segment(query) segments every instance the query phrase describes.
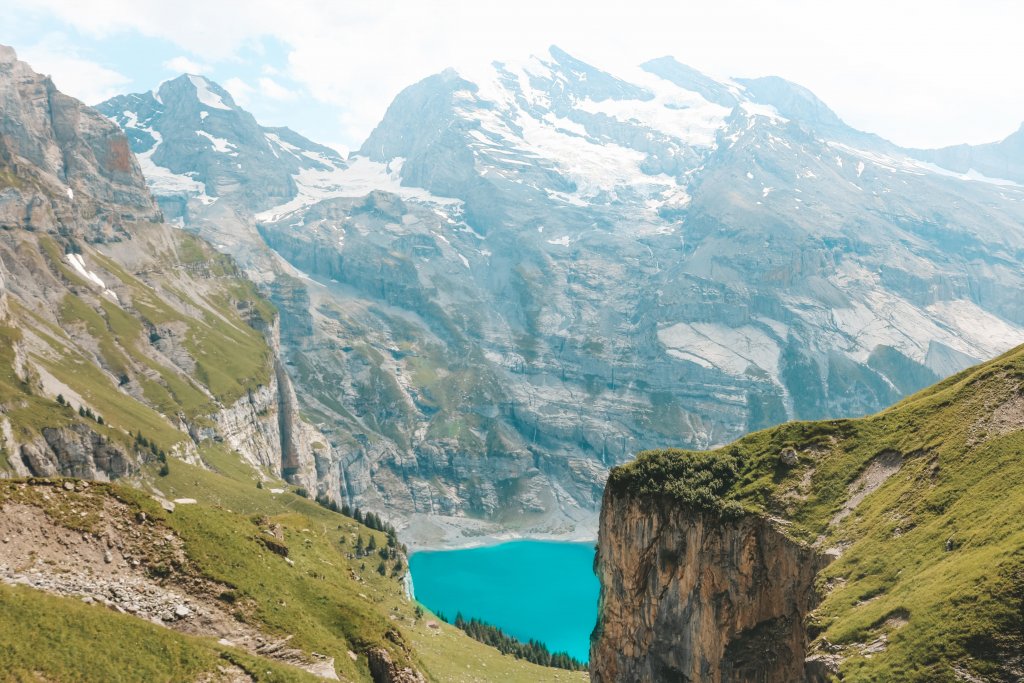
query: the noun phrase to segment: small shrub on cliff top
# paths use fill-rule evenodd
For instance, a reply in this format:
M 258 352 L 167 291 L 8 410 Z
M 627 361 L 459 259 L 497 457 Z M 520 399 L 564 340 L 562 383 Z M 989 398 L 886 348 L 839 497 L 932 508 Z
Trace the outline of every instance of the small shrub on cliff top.
M 642 496 L 666 496 L 695 509 L 724 514 L 737 514 L 741 509 L 737 503 L 724 499 L 739 477 L 739 463 L 737 457 L 727 452 L 714 452 L 700 453 L 675 449 L 642 452 L 632 464 L 613 469 L 608 484 L 615 493 L 629 493 Z

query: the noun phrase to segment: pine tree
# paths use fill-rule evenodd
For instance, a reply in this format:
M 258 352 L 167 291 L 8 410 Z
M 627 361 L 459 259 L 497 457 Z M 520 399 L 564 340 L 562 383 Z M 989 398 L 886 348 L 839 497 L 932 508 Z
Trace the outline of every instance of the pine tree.
M 385 563 L 382 559 L 379 564 L 377 569 L 378 573 L 382 576 L 386 576 L 387 572 L 387 568 Z

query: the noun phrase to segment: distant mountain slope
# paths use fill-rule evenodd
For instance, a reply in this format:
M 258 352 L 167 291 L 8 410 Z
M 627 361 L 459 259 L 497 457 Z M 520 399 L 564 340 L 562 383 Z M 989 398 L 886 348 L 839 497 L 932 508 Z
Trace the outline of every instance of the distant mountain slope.
M 402 91 L 358 153 L 330 171 L 293 171 L 298 195 L 270 209 L 228 186 L 211 209 L 230 203 L 234 219 L 214 221 L 194 211 L 185 224 L 237 256 L 283 310 L 283 344 L 306 411 L 330 437 L 332 468 L 325 485 L 343 487 L 353 498 L 412 515 L 417 537 L 482 527 L 457 518 L 440 529 L 421 525 L 417 513 L 478 517 L 536 533 L 579 533 L 592 517 L 608 467 L 651 445 L 709 446 L 787 419 L 870 413 L 949 374 L 1024 342 L 1021 259 L 1024 248 L 1024 187 L 963 180 L 870 134 L 851 129 L 808 90 L 778 78 L 716 80 L 664 57 L 622 74 L 609 74 L 554 48 L 523 63 L 444 71 Z M 194 102 L 162 113 L 190 144 L 201 137 Z M 228 147 L 203 151 L 228 165 L 245 142 L 223 133 Z M 165 138 L 168 157 L 189 158 Z M 132 118 L 111 104 L 104 109 L 119 120 Z
M 987 178 L 991 182 L 1000 182 L 1007 185 L 1014 183 L 1024 184 L 1024 123 L 1021 128 L 1001 141 L 982 145 L 958 145 L 935 150 L 915 150 L 911 153 L 918 158 L 934 163 L 943 169 L 962 174 L 968 179 L 983 180 Z
M 98 106 L 100 111 L 117 122 L 125 131 L 158 198 L 163 201 L 176 192 L 183 201 L 196 193 L 202 203 L 212 203 L 224 195 L 236 196 L 248 205 L 270 207 L 294 198 L 298 192 L 294 176 L 302 172 L 313 172 L 345 167 L 345 163 L 334 150 L 314 143 L 286 128 L 262 128 L 250 114 L 237 106 L 227 91 L 202 76 L 184 75 L 162 83 L 156 91 L 116 97 Z
M 592 642 L 591 673 L 594 682 L 629 680 L 782 681 L 1018 681 L 1024 674 L 1024 422 L 1024 346 L 961 373 L 868 418 L 819 422 L 794 422 L 753 434 L 712 452 L 651 451 L 612 472 L 604 499 L 597 565 L 602 584 L 601 614 Z

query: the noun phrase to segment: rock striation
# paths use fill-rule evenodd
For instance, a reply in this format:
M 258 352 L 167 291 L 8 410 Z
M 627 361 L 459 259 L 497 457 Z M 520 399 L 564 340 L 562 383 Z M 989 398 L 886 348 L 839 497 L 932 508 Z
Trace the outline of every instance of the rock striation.
M 751 515 L 729 520 L 710 512 L 696 512 L 666 500 L 644 500 L 616 495 L 609 489 L 603 501 L 596 569 L 601 582 L 600 619 L 593 636 L 590 661 L 591 679 L 597 683 L 632 681 L 731 682 L 798 681 L 804 678 L 804 659 L 810 642 L 803 622 L 819 600 L 814 587 L 815 576 L 827 563 L 827 557 L 786 537 L 771 520 Z

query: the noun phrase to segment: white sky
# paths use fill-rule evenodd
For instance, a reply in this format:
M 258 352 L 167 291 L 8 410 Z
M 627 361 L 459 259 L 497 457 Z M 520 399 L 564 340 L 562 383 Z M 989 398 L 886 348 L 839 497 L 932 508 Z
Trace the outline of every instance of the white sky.
M 522 60 L 554 43 L 583 60 L 610 71 L 666 54 L 712 75 L 748 76 L 779 75 L 808 87 L 852 125 L 908 146 L 926 147 L 999 140 L 1017 129 L 1024 120 L 1024 2 L 1005 0 L 865 0 L 839 3 L 828 0 L 737 1 L 649 0 L 606 2 L 599 0 L 473 0 L 462 2 L 447 0 L 176 0 L 0 0 L 0 15 L 15 22 L 19 13 L 47 17 L 96 41 L 127 33 L 165 39 L 180 48 L 177 66 L 212 67 L 221 75 L 251 56 L 263 38 L 274 37 L 287 48 L 286 59 L 266 70 L 266 94 L 301 108 L 302 97 L 313 97 L 330 112 L 328 143 L 356 147 L 379 120 L 394 95 L 405 86 L 446 67 L 496 59 Z M 88 63 L 67 44 L 46 51 L 33 46 L 61 87 L 74 94 L 118 88 L 118 63 Z

